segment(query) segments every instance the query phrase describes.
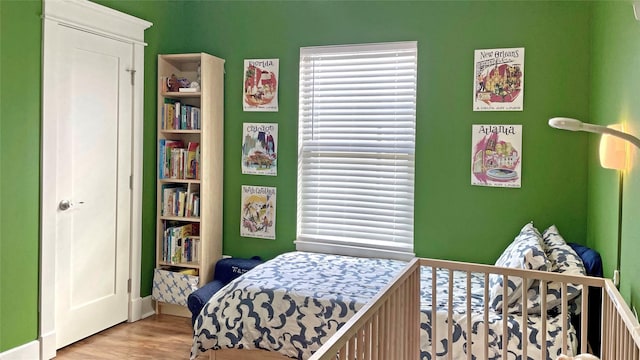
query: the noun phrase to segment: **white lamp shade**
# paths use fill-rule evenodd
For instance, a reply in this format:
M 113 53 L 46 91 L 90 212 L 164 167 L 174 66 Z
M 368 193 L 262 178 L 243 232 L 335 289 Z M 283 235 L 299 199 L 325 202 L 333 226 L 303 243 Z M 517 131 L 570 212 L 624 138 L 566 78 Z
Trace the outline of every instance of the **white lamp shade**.
M 606 134 L 601 135 L 599 154 L 601 166 L 605 168 L 619 170 L 625 170 L 627 166 L 627 158 L 628 144 L 624 139 L 614 136 Z M 607 126 L 607 127 L 618 131 L 623 131 L 621 123 Z

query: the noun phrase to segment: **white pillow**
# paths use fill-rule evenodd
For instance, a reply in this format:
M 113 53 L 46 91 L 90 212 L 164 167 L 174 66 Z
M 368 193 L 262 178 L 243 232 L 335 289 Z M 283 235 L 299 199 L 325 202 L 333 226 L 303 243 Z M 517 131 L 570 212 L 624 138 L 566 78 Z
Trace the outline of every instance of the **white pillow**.
M 586 275 L 586 271 L 582 260 L 579 256 L 560 234 L 556 226 L 552 225 L 544 231 L 542 235 L 543 241 L 543 248 L 551 264 L 550 271 L 572 275 Z M 547 309 L 551 310 L 556 307 L 561 305 L 562 301 L 561 294 L 561 284 L 556 282 L 547 283 Z M 579 304 L 575 301 L 571 301 L 577 298 L 581 294 L 582 286 L 575 284 L 567 284 L 567 298 L 570 302 L 569 305 L 571 311 L 576 314 L 579 313 Z M 539 283 L 536 281 L 529 290 L 529 313 L 540 313 L 540 304 Z
M 566 243 L 564 239 L 560 234 L 556 226 L 552 225 L 544 231 L 542 235 L 543 239 L 543 247 L 547 256 L 551 263 L 551 271 L 573 275 L 586 275 L 586 271 L 582 260 L 572 247 Z
M 542 241 L 542 237 L 539 232 L 533 225 L 533 223 L 529 223 L 524 226 L 517 237 L 513 241 L 504 251 L 495 263 L 496 266 L 523 269 L 546 271 L 550 268 L 550 264 L 541 245 Z M 506 303 L 508 307 L 514 307 L 508 312 L 521 312 L 520 300 L 522 293 L 522 277 L 508 277 L 508 286 Z M 489 279 L 490 306 L 497 311 L 502 311 L 503 301 L 503 276 L 492 274 Z M 528 279 L 527 288 L 531 285 L 531 280 Z

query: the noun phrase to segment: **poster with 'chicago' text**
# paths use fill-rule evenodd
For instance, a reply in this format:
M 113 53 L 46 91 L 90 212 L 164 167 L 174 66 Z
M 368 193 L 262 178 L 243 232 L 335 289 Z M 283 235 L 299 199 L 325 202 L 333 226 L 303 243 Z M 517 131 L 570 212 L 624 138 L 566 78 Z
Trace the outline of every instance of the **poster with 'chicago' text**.
M 279 59 L 251 59 L 244 60 L 243 109 L 245 111 L 278 112 L 278 83 Z
M 524 98 L 524 48 L 503 48 L 501 49 L 489 49 L 475 50 L 474 57 L 474 92 L 473 111 L 522 111 Z
M 243 185 L 241 197 L 241 214 L 240 235 L 244 237 L 260 238 L 265 239 L 275 239 L 276 213 L 276 187 L 254 186 Z
M 522 144 L 522 125 L 472 125 L 472 141 L 471 184 L 481 186 L 500 187 L 521 188 Z
M 243 123 L 242 158 L 242 174 L 266 175 L 277 176 L 277 163 L 278 123 Z

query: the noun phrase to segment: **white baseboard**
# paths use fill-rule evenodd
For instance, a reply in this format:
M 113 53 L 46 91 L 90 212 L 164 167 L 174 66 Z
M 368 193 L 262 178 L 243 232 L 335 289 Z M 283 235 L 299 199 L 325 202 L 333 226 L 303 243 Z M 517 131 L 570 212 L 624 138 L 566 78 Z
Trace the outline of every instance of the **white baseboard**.
M 151 296 L 147 296 L 143 298 L 142 297 L 141 306 L 141 318 L 145 318 L 151 316 L 155 314 L 155 304 Z
M 40 339 L 40 359 L 51 359 L 55 357 L 57 349 L 56 342 L 56 335 L 55 331 L 51 331 L 46 334 L 41 334 Z
M 142 300 L 139 296 L 138 298 L 130 300 L 129 303 L 129 313 L 127 321 L 129 322 L 133 322 L 137 321 L 141 319 L 142 304 Z
M 128 322 L 134 322 L 145 318 L 155 314 L 155 309 L 153 301 L 150 296 L 146 296 L 148 297 L 133 299 L 129 304 L 129 315 Z
M 4 352 L 0 353 L 0 360 L 32 360 L 40 358 L 39 347 L 39 341 L 32 341 L 25 344 L 11 349 Z

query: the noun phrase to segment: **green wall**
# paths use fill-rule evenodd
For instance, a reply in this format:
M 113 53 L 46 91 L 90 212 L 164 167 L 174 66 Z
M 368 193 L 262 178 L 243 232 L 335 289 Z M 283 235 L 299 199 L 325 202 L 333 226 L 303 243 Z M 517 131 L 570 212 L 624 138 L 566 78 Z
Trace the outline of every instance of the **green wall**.
M 187 23 L 167 29 L 166 22 L 154 22 L 154 29 L 164 34 L 160 45 L 148 37 L 146 50 L 145 143 L 144 250 L 143 278 L 142 295 L 148 294 L 153 259 L 145 257 L 151 253 L 154 239 L 155 115 L 155 54 L 170 52 L 207 52 L 226 59 L 225 98 L 224 253 L 236 256 L 260 255 L 267 258 L 294 249 L 296 209 L 297 95 L 299 48 L 303 46 L 348 43 L 417 40 L 419 45 L 416 188 L 416 255 L 476 262 L 492 263 L 525 223 L 533 220 L 541 230 L 555 222 L 569 241 L 586 242 L 586 158 L 555 147 L 557 140 L 565 141 L 567 149 L 579 154 L 585 154 L 587 139 L 583 134 L 572 136 L 547 127 L 547 119 L 558 114 L 580 117 L 588 114 L 588 70 L 590 5 L 586 3 L 544 2 L 365 2 L 353 2 L 207 1 L 181 3 Z M 473 49 L 518 46 L 526 47 L 525 71 L 526 85 L 525 108 L 524 112 L 474 113 L 471 109 Z M 520 190 L 470 186 L 470 125 L 482 123 L 524 124 L 523 186 Z M 241 103 L 243 60 L 249 58 L 280 58 L 280 110 L 276 113 L 243 112 Z M 240 169 L 242 122 L 279 122 L 279 169 L 277 177 L 242 175 Z M 242 184 L 278 187 L 277 231 L 276 240 L 244 238 L 239 236 L 240 190 Z M 527 17 L 519 18 L 518 32 L 488 25 L 480 13 L 504 18 L 526 13 Z M 146 2 L 131 10 L 132 2 L 100 1 L 106 5 L 145 18 Z M 172 35 L 180 40 L 173 42 L 168 39 Z M 374 27 L 371 19 L 379 19 Z
M 631 134 L 640 134 L 640 102 L 637 97 L 640 92 L 640 22 L 635 19 L 630 1 L 622 2 L 604 2 L 595 4 L 592 31 L 592 55 L 591 114 L 589 121 L 606 125 L 616 123 L 623 123 Z M 588 216 L 588 244 L 602 253 L 606 276 L 611 277 L 616 266 L 617 251 L 618 195 L 618 177 L 615 171 L 602 169 L 597 162 L 598 136 L 592 136 L 590 143 L 589 157 Z M 640 253 L 640 222 L 637 217 L 640 212 L 640 170 L 637 149 L 634 149 L 630 169 L 624 175 L 622 224 L 621 267 L 621 278 L 620 291 L 627 302 L 636 307 L 640 302 L 640 263 L 637 258 Z
M 37 1 L 0 1 L 0 184 L 0 352 L 28 342 L 37 338 L 39 258 L 38 238 L 39 234 L 40 118 L 41 46 L 41 3 Z
M 150 294 L 154 261 L 155 217 L 156 54 L 205 51 L 226 59 L 225 101 L 224 252 L 236 256 L 260 255 L 268 257 L 294 249 L 296 214 L 297 91 L 299 47 L 347 43 L 417 40 L 419 45 L 416 162 L 415 249 L 419 256 L 492 263 L 525 223 L 532 220 L 541 230 L 554 222 L 569 241 L 585 243 L 587 226 L 587 135 L 556 131 L 547 126 L 548 117 L 560 115 L 588 118 L 591 2 L 531 2 L 457 1 L 453 2 L 353 1 L 131 1 L 101 0 L 97 2 L 155 23 L 146 33 L 145 66 L 145 91 L 142 297 Z M 37 339 L 38 269 L 41 3 L 37 1 L 0 1 L 2 82 L 0 142 L 2 213 L 0 268 L 0 352 Z M 525 109 L 521 112 L 472 112 L 473 50 L 496 47 L 525 47 Z M 471 124 L 523 124 L 523 177 L 521 190 L 470 186 Z M 276 113 L 244 113 L 241 108 L 241 86 L 244 58 L 280 58 L 280 111 Z M 279 169 L 277 177 L 240 175 L 241 124 L 245 122 L 279 122 Z M 278 187 L 276 241 L 239 237 L 240 186 L 244 184 Z
M 549 127 L 546 119 L 557 115 L 584 116 L 588 115 L 590 3 L 581 2 L 444 2 L 308 1 L 302 2 L 252 1 L 206 1 L 190 8 L 196 36 L 183 46 L 185 51 L 202 50 L 226 58 L 225 137 L 224 252 L 237 256 L 263 255 L 268 257 L 294 248 L 296 217 L 297 92 L 299 48 L 305 46 L 352 43 L 417 40 L 419 49 L 417 115 L 415 231 L 415 248 L 417 255 L 477 262 L 492 263 L 525 223 L 533 220 L 542 229 L 555 222 L 569 241 L 586 242 L 586 135 L 563 134 Z M 525 110 L 521 112 L 496 112 L 474 113 L 472 109 L 473 49 L 525 46 Z M 521 190 L 470 186 L 470 159 L 471 125 L 480 123 L 523 124 L 523 165 Z M 241 127 L 243 122 L 279 122 L 279 168 L 277 177 L 242 175 L 240 169 Z M 280 108 L 278 113 L 243 112 L 241 104 L 243 60 L 249 58 L 280 58 Z M 277 237 L 274 241 L 239 237 L 240 189 L 242 184 L 277 186 Z

